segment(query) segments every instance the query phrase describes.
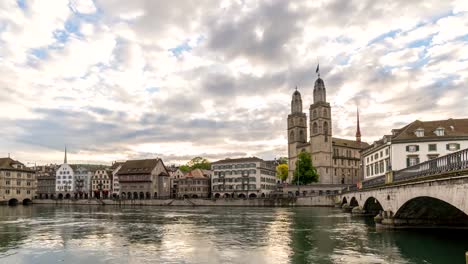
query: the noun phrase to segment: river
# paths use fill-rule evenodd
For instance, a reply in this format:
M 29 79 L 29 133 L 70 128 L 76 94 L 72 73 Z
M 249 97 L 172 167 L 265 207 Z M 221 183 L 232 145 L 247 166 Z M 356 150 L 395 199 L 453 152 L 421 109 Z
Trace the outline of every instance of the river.
M 465 263 L 464 251 L 468 251 L 468 235 L 467 231 L 427 230 L 381 231 L 376 230 L 371 219 L 353 217 L 334 208 L 285 208 L 195 207 L 134 207 L 96 206 L 69 206 L 33 205 L 12 207 L 0 206 L 0 263 L 225 263 L 422 263 Z

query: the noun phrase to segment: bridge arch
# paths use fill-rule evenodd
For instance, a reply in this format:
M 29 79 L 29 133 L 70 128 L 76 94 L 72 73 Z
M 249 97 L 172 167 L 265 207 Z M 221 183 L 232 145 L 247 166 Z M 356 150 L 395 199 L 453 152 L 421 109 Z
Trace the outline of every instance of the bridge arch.
M 367 213 L 365 214 L 377 215 L 379 212 L 384 210 L 382 205 L 379 201 L 379 200 L 374 197 L 370 196 L 372 197 L 367 198 L 363 206 L 363 210 Z
M 347 202 L 347 198 L 345 197 L 343 197 L 341 204 L 342 205 L 349 203 Z
M 28 205 L 32 204 L 32 200 L 28 198 L 24 199 L 23 198 L 22 204 L 24 205 Z
M 356 198 L 354 197 L 352 197 L 349 204 L 352 208 L 353 207 L 359 206 L 359 204 Z
M 18 205 L 18 200 L 15 198 L 13 198 L 9 200 L 8 203 L 9 206 L 14 206 Z
M 468 226 L 468 215 L 456 206 L 444 200 L 428 196 L 420 196 L 408 200 L 401 206 L 395 214 L 395 218 L 405 220 L 409 223 L 416 221 L 423 221 L 425 224 L 454 226 L 452 225 L 463 226 Z

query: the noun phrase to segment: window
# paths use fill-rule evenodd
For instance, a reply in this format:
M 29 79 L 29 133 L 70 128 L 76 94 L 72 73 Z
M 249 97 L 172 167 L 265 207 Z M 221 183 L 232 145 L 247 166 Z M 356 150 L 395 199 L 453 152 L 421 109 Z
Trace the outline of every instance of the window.
M 444 136 L 444 128 L 440 127 L 438 128 L 433 132 L 438 136 Z
M 419 157 L 417 156 L 408 156 L 407 159 L 407 167 L 413 166 L 419 164 Z
M 379 169 L 377 161 L 374 165 L 374 168 L 375 174 L 379 173 Z
M 428 147 L 428 151 L 437 151 L 437 144 L 429 144 Z
M 380 158 L 384 157 L 383 156 L 383 151 L 380 151 Z
M 318 133 L 318 126 L 316 122 L 314 122 L 313 125 L 313 132 L 314 134 Z
M 8 179 L 5 183 L 6 185 L 10 185 L 10 181 Z
M 449 143 L 451 144 L 447 144 L 446 147 L 447 150 L 452 151 L 459 150 L 460 148 L 460 144 L 456 143 Z
M 423 137 L 424 135 L 424 129 L 420 128 L 419 128 L 415 131 L 415 135 L 418 137 Z
M 406 151 L 409 152 L 415 152 L 419 151 L 419 146 L 417 145 L 410 145 L 406 146 Z
M 21 190 L 17 189 L 16 192 L 17 194 L 21 194 Z
M 387 149 L 389 148 L 385 149 L 385 155 L 388 156 L 389 154 L 389 149 Z

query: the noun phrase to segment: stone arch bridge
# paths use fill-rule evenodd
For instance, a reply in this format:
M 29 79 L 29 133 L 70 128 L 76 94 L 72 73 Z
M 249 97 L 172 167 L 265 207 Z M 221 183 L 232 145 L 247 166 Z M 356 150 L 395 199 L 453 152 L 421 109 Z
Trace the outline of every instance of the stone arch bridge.
M 394 173 L 390 173 L 379 179 L 375 179 L 370 185 L 359 190 L 346 191 L 337 197 L 336 202 L 356 214 L 376 216 L 375 220 L 378 227 L 387 228 L 424 227 L 428 226 L 435 227 L 459 227 L 468 228 L 468 149 L 457 156 L 456 162 L 444 162 L 451 166 L 435 169 L 437 162 L 433 164 L 420 164 Z M 442 157 L 438 159 L 447 161 L 447 157 Z

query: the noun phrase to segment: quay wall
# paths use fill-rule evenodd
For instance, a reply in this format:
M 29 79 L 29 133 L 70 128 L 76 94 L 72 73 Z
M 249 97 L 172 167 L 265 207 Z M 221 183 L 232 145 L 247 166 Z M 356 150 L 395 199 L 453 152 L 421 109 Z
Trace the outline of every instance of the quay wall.
M 99 200 L 95 199 L 83 200 L 63 200 L 41 199 L 33 200 L 33 204 L 67 205 L 108 205 L 131 206 L 217 206 L 224 207 L 228 206 L 249 207 L 332 207 L 335 203 L 335 196 L 311 196 L 309 197 L 285 198 L 270 199 L 272 198 L 260 199 L 185 199 L 163 199 L 141 200 Z

